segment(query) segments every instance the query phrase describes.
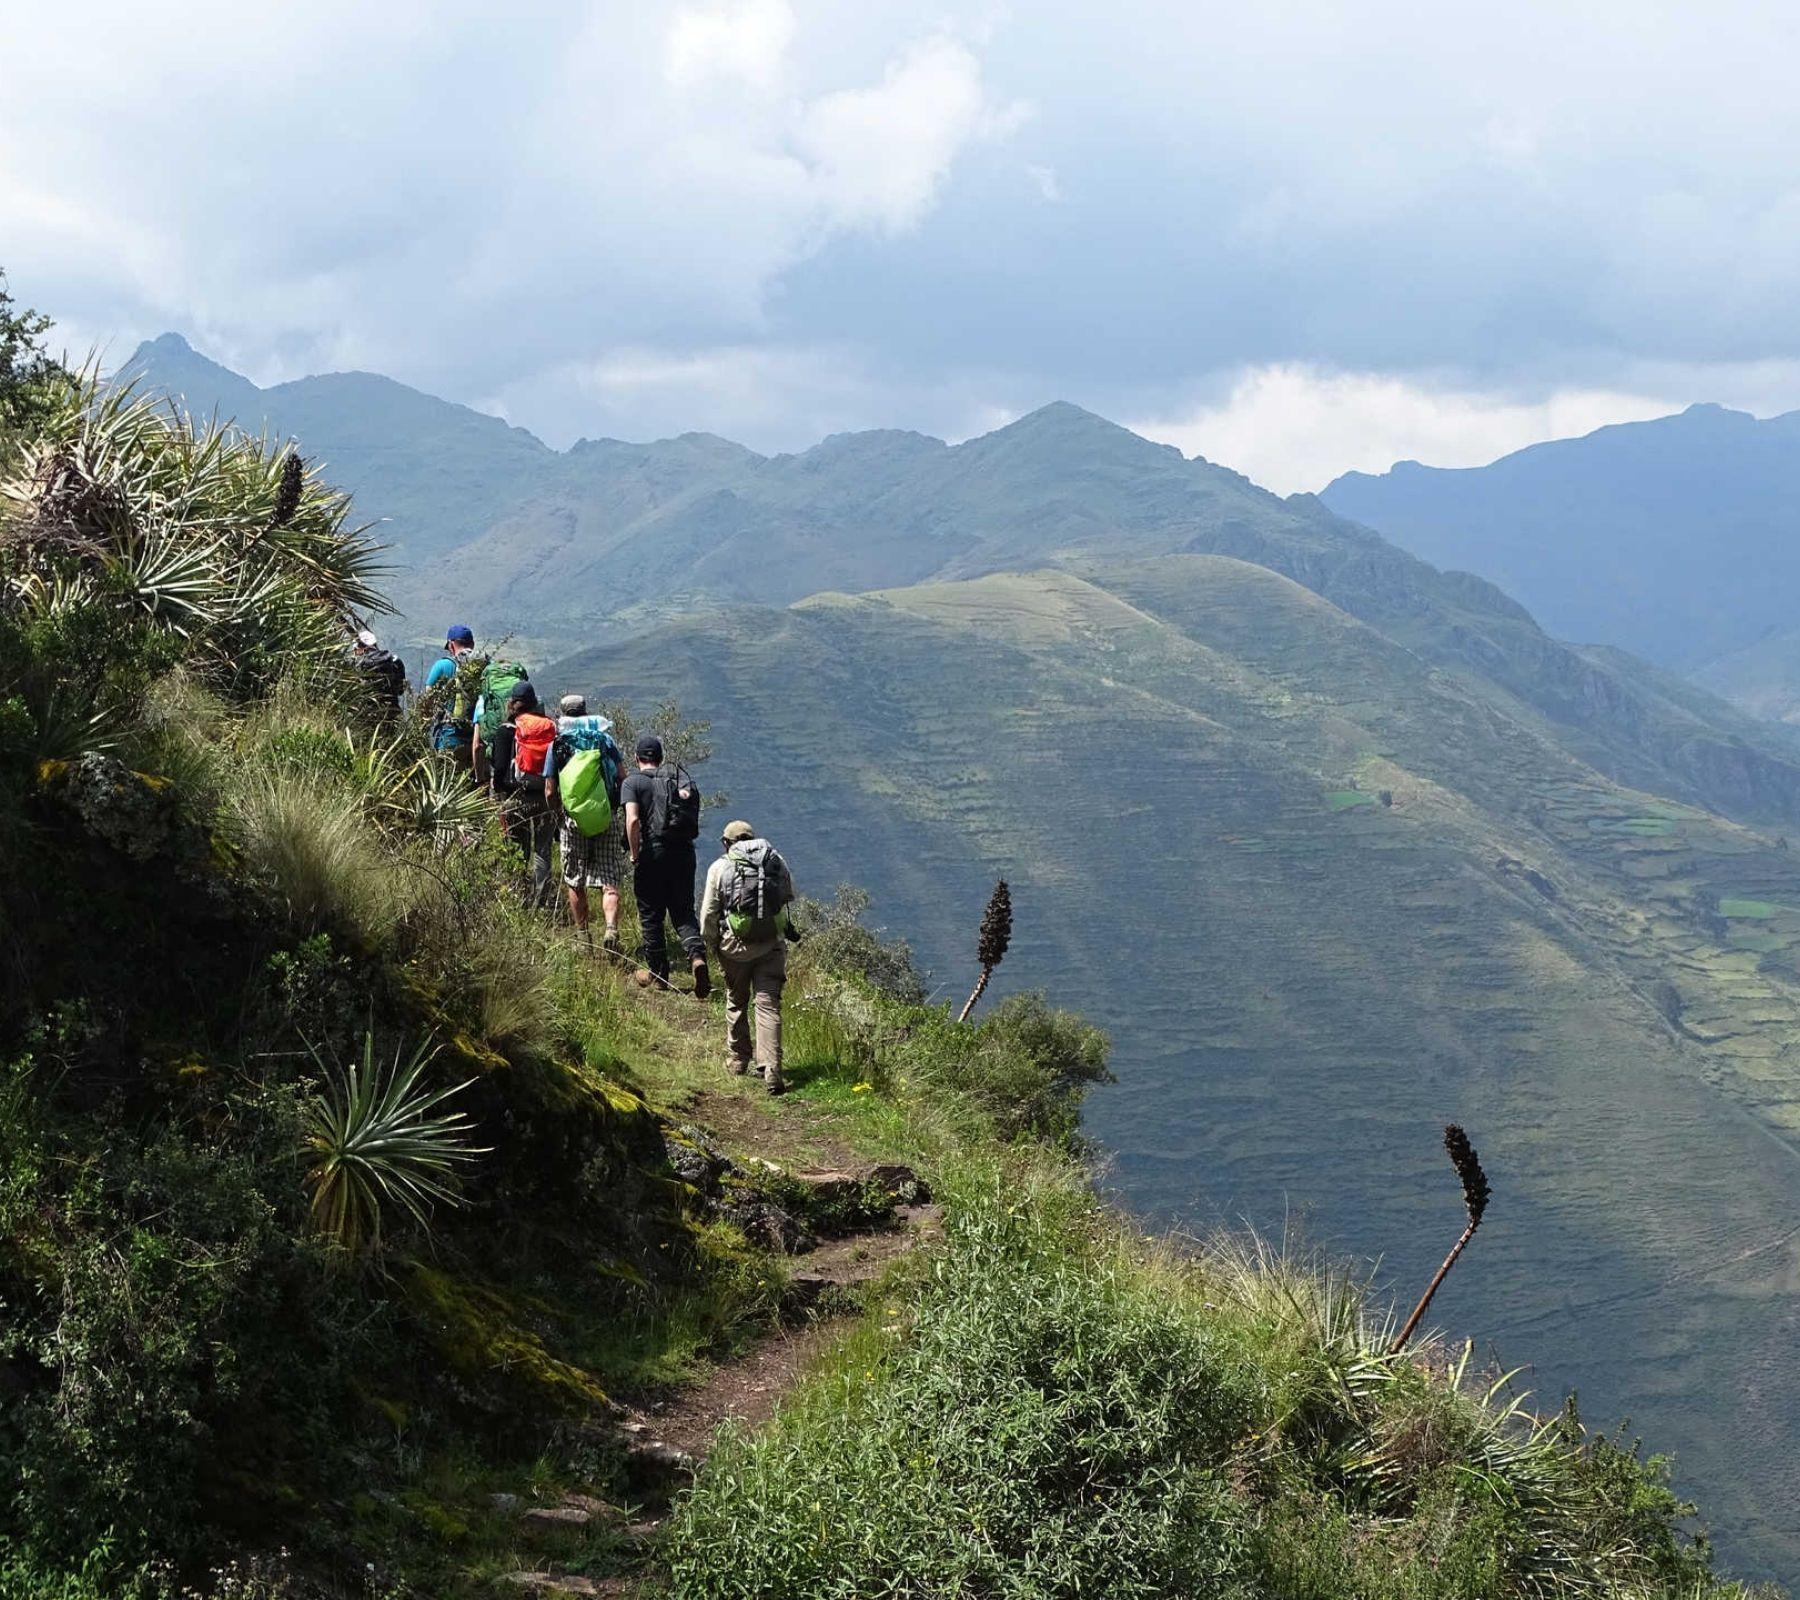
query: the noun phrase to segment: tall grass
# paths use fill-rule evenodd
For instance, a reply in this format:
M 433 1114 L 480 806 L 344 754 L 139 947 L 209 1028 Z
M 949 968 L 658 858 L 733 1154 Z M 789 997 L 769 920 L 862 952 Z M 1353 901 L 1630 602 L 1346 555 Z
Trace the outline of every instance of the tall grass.
M 1051 1596 L 1298 1596 L 1314 1600 L 1504 1600 L 1508 1597 L 1721 1597 L 1742 1592 L 1710 1579 L 1704 1551 L 1678 1537 L 1680 1510 L 1656 1464 L 1582 1431 L 1570 1416 L 1538 1420 L 1504 1382 L 1477 1384 L 1434 1348 L 1421 1360 L 1389 1353 L 1390 1321 L 1369 1311 L 1358 1285 L 1308 1259 L 1250 1241 L 1212 1243 L 1186 1255 L 1145 1242 L 1104 1215 L 1068 1166 L 1025 1152 L 964 1158 L 941 1185 L 948 1207 L 946 1246 L 911 1293 L 896 1285 L 888 1311 L 851 1337 L 764 1434 L 732 1436 L 716 1453 L 678 1514 L 669 1545 L 675 1591 L 692 1597 Z

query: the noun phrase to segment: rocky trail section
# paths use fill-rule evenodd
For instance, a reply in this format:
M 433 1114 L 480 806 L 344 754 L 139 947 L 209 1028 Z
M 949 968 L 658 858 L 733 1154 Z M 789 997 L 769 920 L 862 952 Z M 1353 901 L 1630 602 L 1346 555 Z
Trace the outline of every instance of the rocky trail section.
M 860 1309 L 862 1295 L 898 1262 L 937 1237 L 942 1220 L 925 1184 L 909 1166 L 871 1164 L 816 1129 L 802 1131 L 741 1095 L 701 1094 L 691 1109 L 697 1121 L 675 1123 L 666 1134 L 672 1165 L 706 1212 L 739 1226 L 752 1241 L 792 1262 L 776 1326 L 688 1388 L 623 1407 L 610 1426 L 609 1443 L 624 1454 L 633 1510 L 582 1493 L 531 1506 L 504 1495 L 518 1513 L 522 1544 L 544 1550 L 543 1566 L 506 1573 L 502 1587 L 544 1596 L 624 1596 L 638 1592 L 654 1556 L 655 1543 L 674 1497 L 692 1480 L 724 1426 L 761 1427 L 841 1332 L 841 1320 Z M 601 1577 L 577 1568 L 623 1568 Z

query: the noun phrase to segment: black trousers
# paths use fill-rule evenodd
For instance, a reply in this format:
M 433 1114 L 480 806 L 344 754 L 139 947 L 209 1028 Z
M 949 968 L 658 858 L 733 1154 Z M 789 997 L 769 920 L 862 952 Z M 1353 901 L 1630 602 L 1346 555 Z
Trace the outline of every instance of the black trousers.
M 672 924 L 690 960 L 704 959 L 705 950 L 696 915 L 694 893 L 696 858 L 692 842 L 670 842 L 653 849 L 644 847 L 634 868 L 633 885 L 641 923 L 645 966 L 659 978 L 667 979 L 669 967 L 663 928 L 665 916 Z

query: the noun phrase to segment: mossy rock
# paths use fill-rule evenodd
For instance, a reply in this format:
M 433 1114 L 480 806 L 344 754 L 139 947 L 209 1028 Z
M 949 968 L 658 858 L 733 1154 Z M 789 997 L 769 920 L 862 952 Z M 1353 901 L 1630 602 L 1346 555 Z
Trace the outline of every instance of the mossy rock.
M 528 1321 L 547 1318 L 550 1308 L 526 1296 L 510 1294 L 483 1283 L 419 1263 L 413 1266 L 407 1288 L 409 1301 L 419 1310 L 432 1343 L 454 1371 L 466 1378 L 484 1381 L 499 1380 L 508 1388 L 525 1391 L 537 1404 L 562 1413 L 612 1409 L 610 1398 L 590 1371 L 552 1355 Z

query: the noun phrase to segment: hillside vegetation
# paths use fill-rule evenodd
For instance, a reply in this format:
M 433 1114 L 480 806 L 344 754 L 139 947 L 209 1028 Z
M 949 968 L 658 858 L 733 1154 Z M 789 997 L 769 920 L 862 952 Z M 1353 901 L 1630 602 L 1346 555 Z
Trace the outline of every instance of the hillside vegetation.
M 1286 577 L 1234 558 L 1192 555 L 1070 573 L 1008 575 L 720 615 L 570 660 L 558 672 L 640 697 L 671 676 L 743 740 L 721 739 L 719 779 L 779 839 L 804 839 L 815 861 L 866 882 L 941 962 L 968 939 L 950 907 L 976 905 L 994 873 L 1005 872 L 1020 906 L 1023 959 L 1115 1034 L 1131 1071 L 1093 1110 L 1131 1201 L 1164 1215 L 1251 1216 L 1279 1231 L 1288 1205 L 1404 1282 L 1430 1268 L 1432 1124 L 1452 1119 L 1488 1130 L 1516 1210 L 1483 1245 L 1489 1269 L 1455 1283 L 1439 1313 L 1579 1389 L 1599 1416 L 1630 1416 L 1676 1444 L 1684 1481 L 1730 1497 L 1720 1530 L 1762 1567 L 1794 1571 L 1800 1509 L 1789 1474 L 1743 1475 L 1744 1449 L 1791 1460 L 1800 1393 L 1785 1357 L 1800 1183 L 1795 1045 L 1800 1039 L 1800 865 L 1781 836 L 1612 782 L 1567 750 L 1558 725 L 1421 656 Z
M 149 382 L 182 393 L 193 407 L 301 432 L 371 509 L 393 518 L 399 604 L 419 641 L 436 641 L 446 620 L 477 618 L 488 635 L 511 634 L 539 659 L 730 603 L 785 604 L 824 590 L 865 591 L 1009 571 L 1187 554 L 1225 555 L 1282 573 L 1466 682 L 1504 712 L 1541 718 L 1581 760 L 1624 782 L 1745 819 L 1800 819 L 1800 750 L 1786 733 L 1739 714 L 1690 685 L 1675 690 L 1632 663 L 1562 645 L 1501 591 L 1467 574 L 1442 573 L 1307 496 L 1283 501 L 1227 469 L 1153 443 L 1068 403 L 1051 404 L 993 433 L 957 445 L 892 431 L 834 436 L 802 454 L 765 457 L 707 435 L 643 445 L 586 440 L 560 455 L 501 423 L 362 373 L 315 378 L 245 396 L 242 380 L 160 340 L 131 363 Z
M 527 911 L 486 803 L 425 754 L 420 725 L 375 726 L 337 644 L 343 611 L 367 602 L 370 551 L 341 498 L 278 451 L 47 375 L 49 403 L 0 462 L 0 775 L 6 975 L 0 1043 L 0 1594 L 11 1600 L 506 1594 L 529 1541 L 518 1508 L 578 1493 L 603 1510 L 638 1493 L 617 1406 L 664 1397 L 773 1323 L 785 1271 L 699 1180 L 710 1136 L 685 1118 L 696 1103 L 833 1139 L 920 1166 L 943 1205 L 942 1239 L 867 1288 L 837 1344 L 765 1431 L 728 1438 L 647 1545 L 610 1513 L 543 1536 L 566 1584 L 686 1595 L 858 1595 L 1725 1596 L 1654 1459 L 1582 1430 L 1572 1408 L 1539 1420 L 1475 1361 L 1429 1342 L 1389 1355 L 1385 1313 L 1330 1268 L 1231 1241 L 1182 1249 L 1148 1240 L 1101 1206 L 1088 1185 L 1073 1117 L 1105 1046 L 1079 1018 L 1020 996 L 963 1025 L 925 1002 L 908 959 L 837 909 L 814 908 L 792 995 L 792 1106 L 757 1109 L 712 1071 L 716 1021 L 686 997 L 632 995 L 551 923 Z M 744 1162 L 735 1169 L 756 1205 L 795 1200 L 792 1177 Z

